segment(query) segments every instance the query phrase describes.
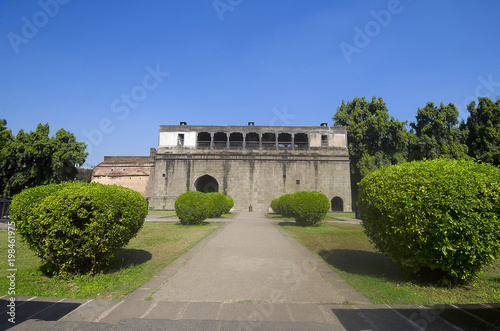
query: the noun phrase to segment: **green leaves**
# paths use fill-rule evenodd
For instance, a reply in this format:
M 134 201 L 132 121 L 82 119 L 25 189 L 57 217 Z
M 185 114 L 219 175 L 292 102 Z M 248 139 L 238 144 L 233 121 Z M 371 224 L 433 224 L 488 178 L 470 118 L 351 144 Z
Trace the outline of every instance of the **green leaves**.
M 486 97 L 479 97 L 479 103 L 476 108 L 476 102 L 469 103 L 468 108 L 470 115 L 467 119 L 467 123 L 461 126 L 468 131 L 467 144 L 469 148 L 469 155 L 477 158 L 485 162 L 491 163 L 500 167 L 500 99 L 495 102 Z
M 179 219 L 181 224 L 186 225 L 199 225 L 204 223 L 203 221 L 208 218 L 213 218 L 220 217 L 223 213 L 228 212 L 233 207 L 234 203 L 233 199 L 217 192 L 209 193 L 206 194 L 198 191 L 188 191 L 177 197 L 175 203 L 175 208 L 176 214 Z
M 302 226 L 315 226 L 325 218 L 330 208 L 330 202 L 324 194 L 316 191 L 300 191 L 292 194 L 286 194 L 272 201 L 271 206 L 275 212 L 287 217 L 293 217 L 297 223 Z
M 382 98 L 373 97 L 370 103 L 364 98 L 356 98 L 346 103 L 343 101 L 341 106 L 337 108 L 337 111 L 334 117 L 334 125 L 338 125 L 345 126 L 347 130 L 350 160 L 351 162 L 351 188 L 356 191 L 358 182 L 371 171 L 381 167 L 385 167 L 405 161 L 407 157 L 408 146 L 410 139 L 406 126 L 406 122 L 401 122 L 389 116 L 386 105 Z
M 15 137 L 5 127 L 7 121 L 3 120 L 0 123 L 0 193 L 8 196 L 12 196 L 20 192 L 27 187 L 34 187 L 39 185 L 64 182 L 73 180 L 77 174 L 76 165 L 82 165 L 88 153 L 84 153 L 86 146 L 83 142 L 77 142 L 73 134 L 62 129 L 56 132 L 55 136 L 49 137 L 49 124 L 39 124 L 34 132 L 26 133 L 21 129 Z
M 441 157 L 446 157 L 459 159 L 466 157 L 468 149 L 465 142 L 467 132 L 458 126 L 458 118 L 459 112 L 455 105 L 451 103 L 445 107 L 442 102 L 439 108 L 435 106 L 431 101 L 423 109 L 419 108 L 416 117 L 416 122 L 411 122 L 410 125 L 416 138 L 411 148 L 409 159 L 412 160 L 435 159 Z
M 379 250 L 395 261 L 406 274 L 416 275 L 426 270 L 427 274 L 438 275 L 441 282 L 448 283 L 454 281 L 461 283 L 471 281 L 483 267 L 488 265 L 500 256 L 500 169 L 489 164 L 482 164 L 469 160 L 436 159 L 431 161 L 415 161 L 373 171 L 360 182 L 359 202 L 360 214 L 366 233 Z
M 114 258 L 118 250 L 128 243 L 137 233 L 142 226 L 147 213 L 147 202 L 138 192 L 119 186 L 94 183 L 66 183 L 46 185 L 28 189 L 15 196 L 12 202 L 10 211 L 12 220 L 16 222 L 18 232 L 30 249 L 34 250 L 40 257 L 55 267 L 58 274 L 63 277 L 70 277 L 77 274 L 95 273 L 104 269 Z

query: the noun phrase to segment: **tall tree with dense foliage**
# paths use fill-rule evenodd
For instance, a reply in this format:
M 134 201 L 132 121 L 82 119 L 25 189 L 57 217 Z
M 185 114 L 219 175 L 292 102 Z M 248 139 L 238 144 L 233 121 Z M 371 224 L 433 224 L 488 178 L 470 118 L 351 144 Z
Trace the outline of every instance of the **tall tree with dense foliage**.
M 12 196 L 29 187 L 33 187 L 45 184 L 56 183 L 73 180 L 77 174 L 77 166 L 81 166 L 85 161 L 87 155 L 85 151 L 86 145 L 82 142 L 77 142 L 75 136 L 61 128 L 54 136 L 49 137 L 50 128 L 48 124 L 39 124 L 35 130 L 28 133 L 20 130 L 16 136 L 6 140 L 6 142 L 0 150 L 0 193 L 8 196 Z M 2 129 L 0 124 L 0 133 Z
M 4 150 L 3 149 L 13 138 L 11 131 L 6 127 L 7 123 L 8 122 L 4 119 L 0 119 L 0 151 Z M 0 155 L 1 157 L 1 153 Z
M 437 108 L 433 102 L 428 102 L 424 108 L 418 108 L 416 116 L 416 122 L 411 122 L 410 125 L 416 138 L 410 147 L 409 160 L 435 159 L 441 157 L 445 157 L 459 159 L 466 157 L 468 148 L 465 144 L 467 132 L 459 127 L 459 119 L 458 121 L 459 112 L 456 106 L 451 103 L 446 106 L 442 103 Z
M 468 130 L 467 144 L 469 148 L 469 155 L 477 158 L 485 162 L 491 163 L 500 167 L 500 98 L 495 103 L 489 97 L 479 97 L 477 108 L 475 101 L 471 102 L 467 107 L 470 114 L 467 119 L 466 124 L 461 125 Z
M 353 194 L 353 201 L 357 200 L 357 185 L 365 175 L 372 170 L 406 161 L 408 154 L 408 146 L 409 142 L 412 138 L 406 128 L 407 122 L 402 122 L 389 115 L 386 105 L 381 97 L 377 98 L 374 96 L 370 102 L 363 98 L 357 97 L 347 103 L 343 101 L 333 118 L 335 126 L 345 126 L 347 130 L 348 146 L 351 165 L 351 187 Z
M 0 195 L 4 194 L 4 184 L 6 179 L 4 175 L 4 170 L 8 161 L 6 156 L 6 152 L 7 146 L 9 146 L 14 138 L 10 130 L 6 126 L 8 122 L 4 119 L 0 119 Z

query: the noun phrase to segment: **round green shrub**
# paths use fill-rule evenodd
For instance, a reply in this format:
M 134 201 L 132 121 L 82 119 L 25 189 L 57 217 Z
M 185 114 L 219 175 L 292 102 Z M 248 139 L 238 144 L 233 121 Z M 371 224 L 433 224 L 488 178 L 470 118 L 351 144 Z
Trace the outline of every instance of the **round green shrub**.
M 142 226 L 147 213 L 147 202 L 138 192 L 119 186 L 94 183 L 67 183 L 49 185 L 29 189 L 15 196 L 11 205 L 11 218 L 16 223 L 18 232 L 22 237 L 27 246 L 50 265 L 60 277 L 71 277 L 77 274 L 96 273 L 105 269 L 115 257 L 118 250 L 124 246 L 135 236 Z
M 292 195 L 290 204 L 292 205 L 292 215 L 299 226 L 314 226 L 325 218 L 330 208 L 330 201 L 324 194 L 316 191 L 299 191 Z
M 25 220 L 16 224 L 16 229 L 19 233 L 28 231 L 30 226 L 29 218 L 37 215 L 33 210 L 39 202 L 52 193 L 61 189 L 67 185 L 65 184 L 50 184 L 35 187 L 25 190 L 15 196 L 9 208 L 12 219 Z M 34 240 L 38 238 L 33 238 Z
M 275 198 L 277 199 L 273 199 L 271 203 L 271 207 L 275 213 L 280 214 L 282 213 L 280 213 L 279 204 L 279 198 Z
M 285 217 L 293 217 L 293 212 L 294 212 L 293 208 L 292 199 L 292 194 L 285 194 L 279 198 L 278 204 L 277 208 L 278 208 L 280 214 Z
M 211 200 L 212 198 L 213 205 L 212 209 L 210 211 L 208 219 L 209 218 L 218 218 L 223 214 L 227 207 L 227 201 L 226 196 L 218 192 L 211 192 L 206 194 Z
M 209 217 L 210 213 L 213 208 L 213 203 L 211 198 L 204 193 L 196 191 L 189 191 L 182 194 L 176 199 L 175 204 L 175 210 L 181 224 L 186 225 L 196 225 L 203 224 L 203 221 Z
M 234 204 L 234 202 L 233 198 L 229 196 L 225 196 L 226 200 L 226 205 L 224 209 L 223 213 L 226 214 L 230 212 L 231 208 L 233 208 Z
M 489 164 L 482 164 L 469 160 L 438 159 L 430 161 L 417 161 L 384 168 L 369 173 L 359 184 L 359 210 L 365 232 L 379 250 L 393 260 L 405 274 L 449 285 L 469 282 L 474 279 L 482 268 L 489 265 L 499 257 L 500 247 L 500 169 Z

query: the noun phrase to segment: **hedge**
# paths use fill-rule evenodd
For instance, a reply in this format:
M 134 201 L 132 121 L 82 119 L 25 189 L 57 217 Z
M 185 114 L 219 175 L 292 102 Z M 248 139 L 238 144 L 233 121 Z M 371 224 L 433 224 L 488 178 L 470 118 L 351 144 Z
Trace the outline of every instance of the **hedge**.
M 211 193 L 206 193 L 207 196 L 212 199 L 213 203 L 213 207 L 210 212 L 209 218 L 218 218 L 224 213 L 228 206 L 228 201 L 226 198 L 226 196 L 218 192 L 209 192 Z
M 232 197 L 228 196 L 225 196 L 226 200 L 226 204 L 225 208 L 223 212 L 225 214 L 229 213 L 231 209 L 232 209 L 234 205 L 234 201 Z
M 196 225 L 203 224 L 205 219 L 209 217 L 214 207 L 214 204 L 211 198 L 204 193 L 196 191 L 189 191 L 178 196 L 175 202 L 175 208 L 176 214 L 179 219 L 181 224 L 186 225 Z
M 142 226 L 147 213 L 147 202 L 138 192 L 119 186 L 94 183 L 66 183 L 64 184 L 54 184 L 27 189 L 14 197 L 10 208 L 11 218 L 16 224 L 17 231 L 22 237 L 27 246 L 50 265 L 56 274 L 64 278 L 73 276 L 77 274 L 96 273 L 105 269 L 115 257 L 118 250 L 124 246 L 135 236 Z
M 291 199 L 291 203 L 293 206 L 293 216 L 298 225 L 305 226 L 315 226 L 325 218 L 330 208 L 330 201 L 324 194 L 316 191 L 301 191 L 293 194 Z
M 302 226 L 313 226 L 324 219 L 330 208 L 330 202 L 324 194 L 316 191 L 301 191 L 291 194 L 286 194 L 277 199 L 274 199 L 271 203 L 272 209 L 277 213 L 285 217 L 293 217 L 297 223 Z
M 467 283 L 474 279 L 482 268 L 490 265 L 499 257 L 500 249 L 500 169 L 489 164 L 482 164 L 469 160 L 438 159 L 430 161 L 415 161 L 377 170 L 368 174 L 359 184 L 360 189 L 358 206 L 365 232 L 378 249 L 394 261 L 404 273 L 410 276 L 438 282 L 446 285 Z

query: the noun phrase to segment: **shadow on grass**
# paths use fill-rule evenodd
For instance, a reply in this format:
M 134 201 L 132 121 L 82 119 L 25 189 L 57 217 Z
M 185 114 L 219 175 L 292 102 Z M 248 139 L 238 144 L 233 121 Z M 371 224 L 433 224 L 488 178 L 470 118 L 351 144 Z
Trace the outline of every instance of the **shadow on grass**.
M 110 272 L 116 271 L 116 270 L 128 268 L 129 266 L 142 264 L 152 259 L 152 254 L 149 252 L 144 250 L 123 248 L 118 252 L 116 257 L 109 267 Z
M 296 222 L 294 221 L 281 221 L 283 222 L 279 222 L 278 225 L 281 226 L 298 226 Z
M 388 279 L 392 281 L 402 281 L 404 278 L 391 260 L 381 253 L 373 252 L 363 250 L 335 249 L 334 250 L 322 251 L 319 254 L 325 262 L 338 269 L 347 273 Z
M 143 264 L 152 259 L 152 255 L 150 252 L 143 250 L 123 248 L 117 254 L 115 258 L 108 267 L 102 272 L 106 274 L 115 272 L 121 269 L 125 269 L 131 266 Z M 45 277 L 53 277 L 57 272 L 57 268 L 53 265 L 49 263 L 45 263 L 39 267 L 39 269 Z

